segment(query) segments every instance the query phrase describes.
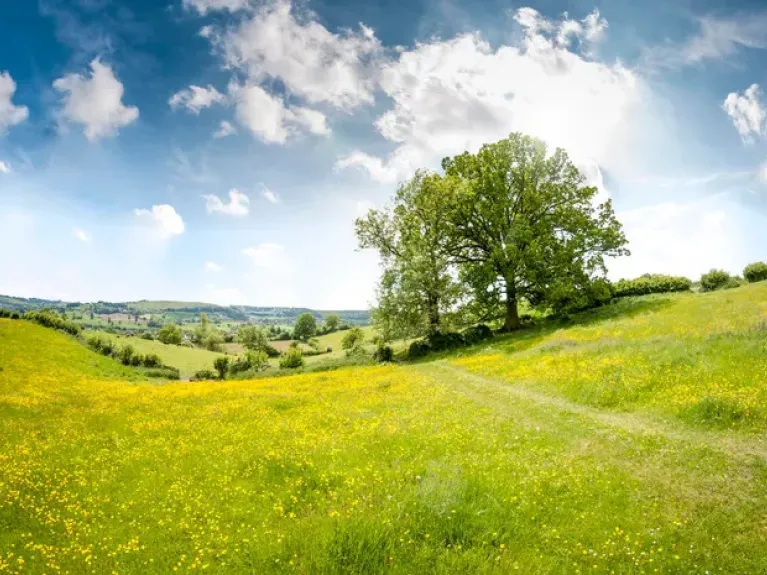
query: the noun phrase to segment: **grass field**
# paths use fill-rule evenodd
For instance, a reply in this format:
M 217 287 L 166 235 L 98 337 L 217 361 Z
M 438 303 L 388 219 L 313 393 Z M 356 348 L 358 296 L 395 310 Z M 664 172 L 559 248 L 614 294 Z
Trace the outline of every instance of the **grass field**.
M 24 322 L 0 320 L 0 573 L 157 573 L 180 572 L 253 573 L 767 573 L 767 285 L 754 285 L 725 292 L 647 298 L 623 302 L 582 316 L 570 327 L 547 326 L 495 339 L 481 347 L 411 365 L 360 368 L 251 381 L 155 385 L 125 379 L 126 371 L 60 334 Z
M 164 364 L 179 369 L 182 378 L 190 378 L 197 370 L 208 369 L 212 370 L 215 359 L 223 354 L 209 351 L 204 349 L 164 344 L 156 340 L 146 340 L 139 337 L 131 337 L 110 335 L 108 336 L 120 344 L 129 343 L 140 354 L 146 354 L 153 353 L 159 355 Z

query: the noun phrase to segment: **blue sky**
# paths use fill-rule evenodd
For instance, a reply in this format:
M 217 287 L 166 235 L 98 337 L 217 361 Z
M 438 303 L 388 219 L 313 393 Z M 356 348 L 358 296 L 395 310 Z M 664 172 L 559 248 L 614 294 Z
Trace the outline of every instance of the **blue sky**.
M 419 167 L 438 169 L 440 159 L 519 130 L 564 147 L 603 197 L 611 197 L 629 238 L 633 255 L 610 263 L 612 278 L 658 272 L 696 276 L 714 266 L 739 273 L 747 262 L 767 259 L 767 102 L 760 86 L 766 86 L 767 10 L 762 2 L 509 2 L 439 1 L 306 2 L 231 0 L 42 0 L 2 3 L 0 23 L 0 293 L 72 300 L 174 299 L 323 308 L 360 308 L 371 303 L 378 270 L 375 254 L 356 251 L 352 220 L 370 207 L 384 205 L 399 182 Z

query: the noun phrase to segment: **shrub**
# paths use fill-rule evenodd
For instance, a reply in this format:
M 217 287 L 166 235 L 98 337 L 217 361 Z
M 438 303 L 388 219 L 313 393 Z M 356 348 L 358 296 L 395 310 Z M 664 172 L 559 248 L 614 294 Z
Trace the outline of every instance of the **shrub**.
M 266 353 L 260 350 L 258 351 L 248 350 L 244 355 L 235 359 L 231 364 L 229 368 L 230 373 L 235 374 L 255 369 L 256 371 L 260 371 L 268 367 L 268 357 Z
M 101 334 L 92 334 L 86 337 L 86 345 L 96 352 L 101 352 L 105 344 L 110 341 L 109 338 Z
M 19 312 L 11 312 L 10 317 L 10 319 L 15 320 L 17 320 L 21 318 L 21 316 Z
M 393 359 L 393 350 L 390 346 L 386 345 L 379 345 L 373 354 L 374 359 L 379 362 L 391 362 Z
M 118 350 L 117 355 L 117 359 L 124 365 L 131 365 L 132 360 L 135 353 L 134 348 L 129 344 L 125 344 Z
M 134 354 L 131 358 L 131 362 L 130 362 L 132 366 L 137 367 L 143 364 L 144 358 L 141 354 Z
M 204 369 L 196 372 L 191 379 L 199 381 L 206 380 L 212 380 L 218 378 L 215 372 L 209 369 Z
M 463 331 L 463 337 L 466 344 L 471 345 L 493 337 L 493 332 L 486 324 L 480 324 L 475 326 L 470 327 Z
M 148 331 L 144 332 L 143 332 L 140 337 L 143 339 L 152 341 L 153 339 L 154 341 L 154 337 L 152 333 Z
M 456 348 L 465 345 L 465 342 L 462 334 L 455 332 L 440 332 L 438 331 L 431 334 L 426 338 L 431 349 L 437 352 Z
M 727 287 L 732 281 L 731 275 L 723 270 L 712 269 L 707 273 L 703 274 L 700 281 L 702 290 L 708 292 L 713 291 Z
M 301 351 L 298 347 L 291 347 L 281 358 L 279 364 L 281 368 L 285 368 L 292 369 L 302 367 L 304 364 L 303 355 Z
M 344 336 L 341 343 L 342 349 L 346 350 L 350 350 L 355 347 L 361 344 L 364 340 L 364 333 L 358 326 L 349 330 Z
M 613 284 L 614 297 L 638 296 L 656 293 L 664 293 L 689 291 L 693 283 L 688 278 L 680 276 L 671 276 L 659 274 L 646 274 L 637 278 L 630 280 L 623 279 Z
M 427 341 L 421 340 L 416 340 L 410 344 L 408 352 L 408 357 L 413 359 L 417 358 L 422 357 L 428 354 L 431 349 Z
M 182 343 L 183 335 L 181 327 L 172 323 L 167 323 L 158 331 L 157 338 L 160 341 L 165 344 L 169 344 L 178 345 Z
M 214 361 L 214 368 L 218 374 L 219 379 L 225 379 L 229 366 L 230 361 L 228 357 L 224 356 L 219 356 Z
M 0 308 L 0 318 L 9 318 L 11 314 L 9 310 L 4 309 Z
M 160 367 L 147 369 L 143 372 L 147 377 L 162 378 L 176 380 L 180 379 L 180 373 L 178 369 L 173 367 L 167 366 Z
M 148 368 L 162 367 L 162 361 L 160 357 L 156 354 L 148 354 L 144 356 L 143 361 L 144 366 Z
M 761 261 L 752 263 L 745 267 L 744 270 L 743 275 L 746 280 L 751 283 L 767 280 L 767 263 Z

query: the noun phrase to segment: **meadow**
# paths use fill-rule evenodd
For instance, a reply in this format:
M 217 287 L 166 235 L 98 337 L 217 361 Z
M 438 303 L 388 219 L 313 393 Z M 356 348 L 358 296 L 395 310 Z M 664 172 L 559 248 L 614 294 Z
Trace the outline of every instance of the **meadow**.
M 0 573 L 372 573 L 767 573 L 767 284 L 754 284 L 733 290 L 627 299 L 562 323 L 549 322 L 475 347 L 409 364 L 344 369 L 257 380 L 159 384 L 142 380 L 135 372 L 89 351 L 74 339 L 27 322 L 0 320 Z

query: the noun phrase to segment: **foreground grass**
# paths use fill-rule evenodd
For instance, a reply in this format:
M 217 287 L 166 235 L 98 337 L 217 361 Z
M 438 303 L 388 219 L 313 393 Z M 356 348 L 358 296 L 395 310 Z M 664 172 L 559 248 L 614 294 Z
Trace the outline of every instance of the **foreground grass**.
M 588 385 L 590 369 L 589 342 L 602 353 L 622 352 L 630 362 L 666 330 L 683 342 L 688 332 L 668 326 L 690 306 L 719 318 L 689 333 L 689 343 L 735 338 L 752 323 L 752 303 L 763 302 L 761 288 L 749 293 L 671 298 L 663 303 L 605 310 L 589 324 L 559 332 L 543 330 L 495 340 L 491 349 L 458 359 L 407 366 L 370 367 L 253 381 L 156 385 L 125 381 L 120 371 L 72 340 L 39 326 L 0 320 L 0 573 L 155 573 L 204 571 L 226 573 L 514 572 L 537 573 L 761 573 L 767 572 L 767 450 L 758 428 L 742 432 L 705 428 L 652 401 L 601 405 L 575 393 Z M 677 389 L 670 376 L 678 369 L 664 354 L 646 378 L 659 380 L 654 390 Z M 508 374 L 537 353 L 541 377 L 531 369 L 520 384 Z M 697 362 L 714 365 L 729 361 L 705 346 Z M 710 394 L 707 380 L 693 377 L 686 385 L 698 383 Z M 741 386 L 759 388 L 765 381 L 751 378 Z M 568 332 L 578 344 L 561 344 Z M 763 360 L 749 355 L 752 368 Z M 580 368 L 567 367 L 578 356 Z M 557 376 L 556 365 L 571 376 Z

